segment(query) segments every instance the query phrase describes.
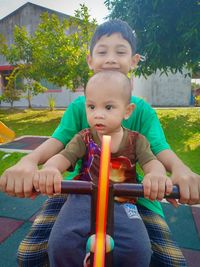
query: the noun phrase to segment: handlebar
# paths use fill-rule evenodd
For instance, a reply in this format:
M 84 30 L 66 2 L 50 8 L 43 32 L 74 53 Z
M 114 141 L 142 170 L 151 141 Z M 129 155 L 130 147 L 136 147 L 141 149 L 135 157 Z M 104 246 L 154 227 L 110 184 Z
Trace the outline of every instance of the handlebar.
M 62 181 L 61 184 L 61 193 L 65 193 L 86 194 L 91 194 L 93 189 L 95 186 L 92 182 L 84 181 L 78 181 L 75 180 L 71 181 Z M 143 185 L 141 184 L 120 183 L 116 183 L 118 184 L 111 184 L 109 185 L 113 187 L 113 190 L 114 196 L 121 196 L 126 197 L 124 196 L 140 197 L 144 197 Z M 174 185 L 173 188 L 172 193 L 169 195 L 165 195 L 165 198 L 175 198 L 179 199 L 180 198 L 180 194 L 178 186 Z

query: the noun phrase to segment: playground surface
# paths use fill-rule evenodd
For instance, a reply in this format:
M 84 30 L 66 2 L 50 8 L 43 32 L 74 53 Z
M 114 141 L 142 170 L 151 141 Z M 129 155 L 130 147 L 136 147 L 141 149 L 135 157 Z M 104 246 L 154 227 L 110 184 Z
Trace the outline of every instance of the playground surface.
M 30 152 L 36 148 L 46 140 L 49 138 L 46 136 L 34 136 L 28 135 L 26 136 L 22 136 L 19 138 L 17 138 L 11 142 L 5 143 L 0 144 L 0 150 L 6 152 L 10 153 L 13 152 L 29 153 Z
M 35 200 L 27 199 L 21 199 L 9 196 L 3 193 L 0 193 L 0 267 L 13 267 L 17 266 L 16 257 L 16 253 L 20 242 L 28 232 L 35 218 L 35 217 L 46 198 L 45 196 L 38 196 Z M 172 207 L 168 202 L 161 202 L 167 221 L 176 241 L 177 241 L 185 256 L 189 267 L 200 267 L 200 205 L 193 206 L 181 205 L 177 208 Z M 38 145 L 45 140 L 46 136 L 41 139 L 28 137 L 30 139 L 20 139 L 7 144 L 4 148 L 6 152 L 17 151 L 20 149 L 27 151 L 33 149 Z M 0 147 L 3 150 L 2 144 Z
M 46 197 L 42 196 L 38 196 L 35 200 L 27 199 L 21 199 L 13 197 L 10 197 L 3 193 L 0 193 L 0 267 L 13 267 L 17 266 L 16 257 L 16 252 L 20 242 L 28 232 L 35 217 Z M 182 205 L 177 209 L 173 208 L 169 203 L 162 203 L 163 208 L 166 215 L 167 221 L 173 233 L 175 239 L 181 248 L 188 262 L 188 267 L 198 267 L 200 260 L 200 206 L 195 206 L 191 207 Z

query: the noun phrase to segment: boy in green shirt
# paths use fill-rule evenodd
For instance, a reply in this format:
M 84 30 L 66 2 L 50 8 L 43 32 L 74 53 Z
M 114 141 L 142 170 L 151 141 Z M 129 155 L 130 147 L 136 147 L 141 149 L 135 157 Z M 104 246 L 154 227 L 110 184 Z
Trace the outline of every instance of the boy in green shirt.
M 51 157 L 62 150 L 65 145 L 69 142 L 76 133 L 83 129 L 88 127 L 85 112 L 85 97 L 79 97 L 69 105 L 58 127 L 52 137 L 31 153 L 22 159 L 14 166 L 5 171 L 0 180 L 0 188 L 9 195 L 21 197 L 32 197 L 33 177 L 38 165 L 44 163 Z M 169 147 L 167 143 L 158 119 L 154 110 L 144 101 L 136 97 L 132 97 L 131 102 L 136 105 L 135 110 L 127 121 L 123 121 L 123 125 L 129 129 L 137 131 L 146 136 L 153 152 L 171 174 L 172 183 L 179 186 L 181 196 L 179 202 L 182 203 L 193 204 L 200 203 L 200 176 L 192 172 L 176 155 Z M 95 72 L 106 69 L 119 71 L 126 74 L 137 65 L 140 58 L 139 54 L 135 54 L 135 38 L 131 29 L 126 23 L 119 20 L 110 20 L 97 27 L 91 42 L 90 54 L 87 59 L 89 67 Z M 163 214 L 160 206 L 157 201 L 151 201 L 147 199 L 139 199 L 138 204 L 138 209 L 149 234 L 154 252 L 152 258 L 152 264 L 159 266 L 187 266 L 180 250 L 172 240 L 172 236 L 165 221 L 162 216 Z M 67 197 L 68 196 L 55 196 L 47 200 L 39 216 L 33 225 L 30 233 L 20 245 L 18 256 L 20 266 L 43 266 L 45 261 L 48 260 L 46 252 L 49 235 L 52 227 L 61 208 Z M 54 209 L 50 209 L 53 205 Z M 37 265 L 39 261 L 41 265 Z M 45 226 L 46 231 L 43 230 Z

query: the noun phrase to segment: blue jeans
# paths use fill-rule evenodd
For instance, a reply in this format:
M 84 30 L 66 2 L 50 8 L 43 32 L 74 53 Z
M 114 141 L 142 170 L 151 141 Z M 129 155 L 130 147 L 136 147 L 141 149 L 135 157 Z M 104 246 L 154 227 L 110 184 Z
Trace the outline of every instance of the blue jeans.
M 86 251 L 86 244 L 87 240 L 90 235 L 90 196 L 80 195 L 70 195 L 61 210 L 51 232 L 48 244 L 48 253 L 50 262 L 50 266 L 55 267 L 59 266 L 72 267 L 82 267 Z M 114 237 L 115 245 L 113 254 L 114 262 L 114 267 L 132 266 L 139 267 L 148 267 L 150 263 L 152 251 L 151 249 L 151 245 L 147 231 L 135 205 L 129 204 L 133 206 L 133 213 L 131 206 L 118 203 L 115 202 L 114 207 Z

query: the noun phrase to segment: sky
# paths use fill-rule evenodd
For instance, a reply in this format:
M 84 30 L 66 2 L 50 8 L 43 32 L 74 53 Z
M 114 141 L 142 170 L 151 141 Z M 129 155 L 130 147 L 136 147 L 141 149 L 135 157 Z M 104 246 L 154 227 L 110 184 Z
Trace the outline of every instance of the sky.
M 80 5 L 81 4 L 85 3 L 85 4 L 89 9 L 89 13 L 91 17 L 96 19 L 98 23 L 102 23 L 103 22 L 105 17 L 108 15 L 108 11 L 104 3 L 105 0 L 29 0 L 31 1 L 23 0 L 0 0 L 0 19 L 1 19 L 15 10 L 27 2 L 31 2 L 48 8 L 51 9 L 64 13 L 68 15 L 74 15 L 74 10 L 75 10 L 79 9 Z

